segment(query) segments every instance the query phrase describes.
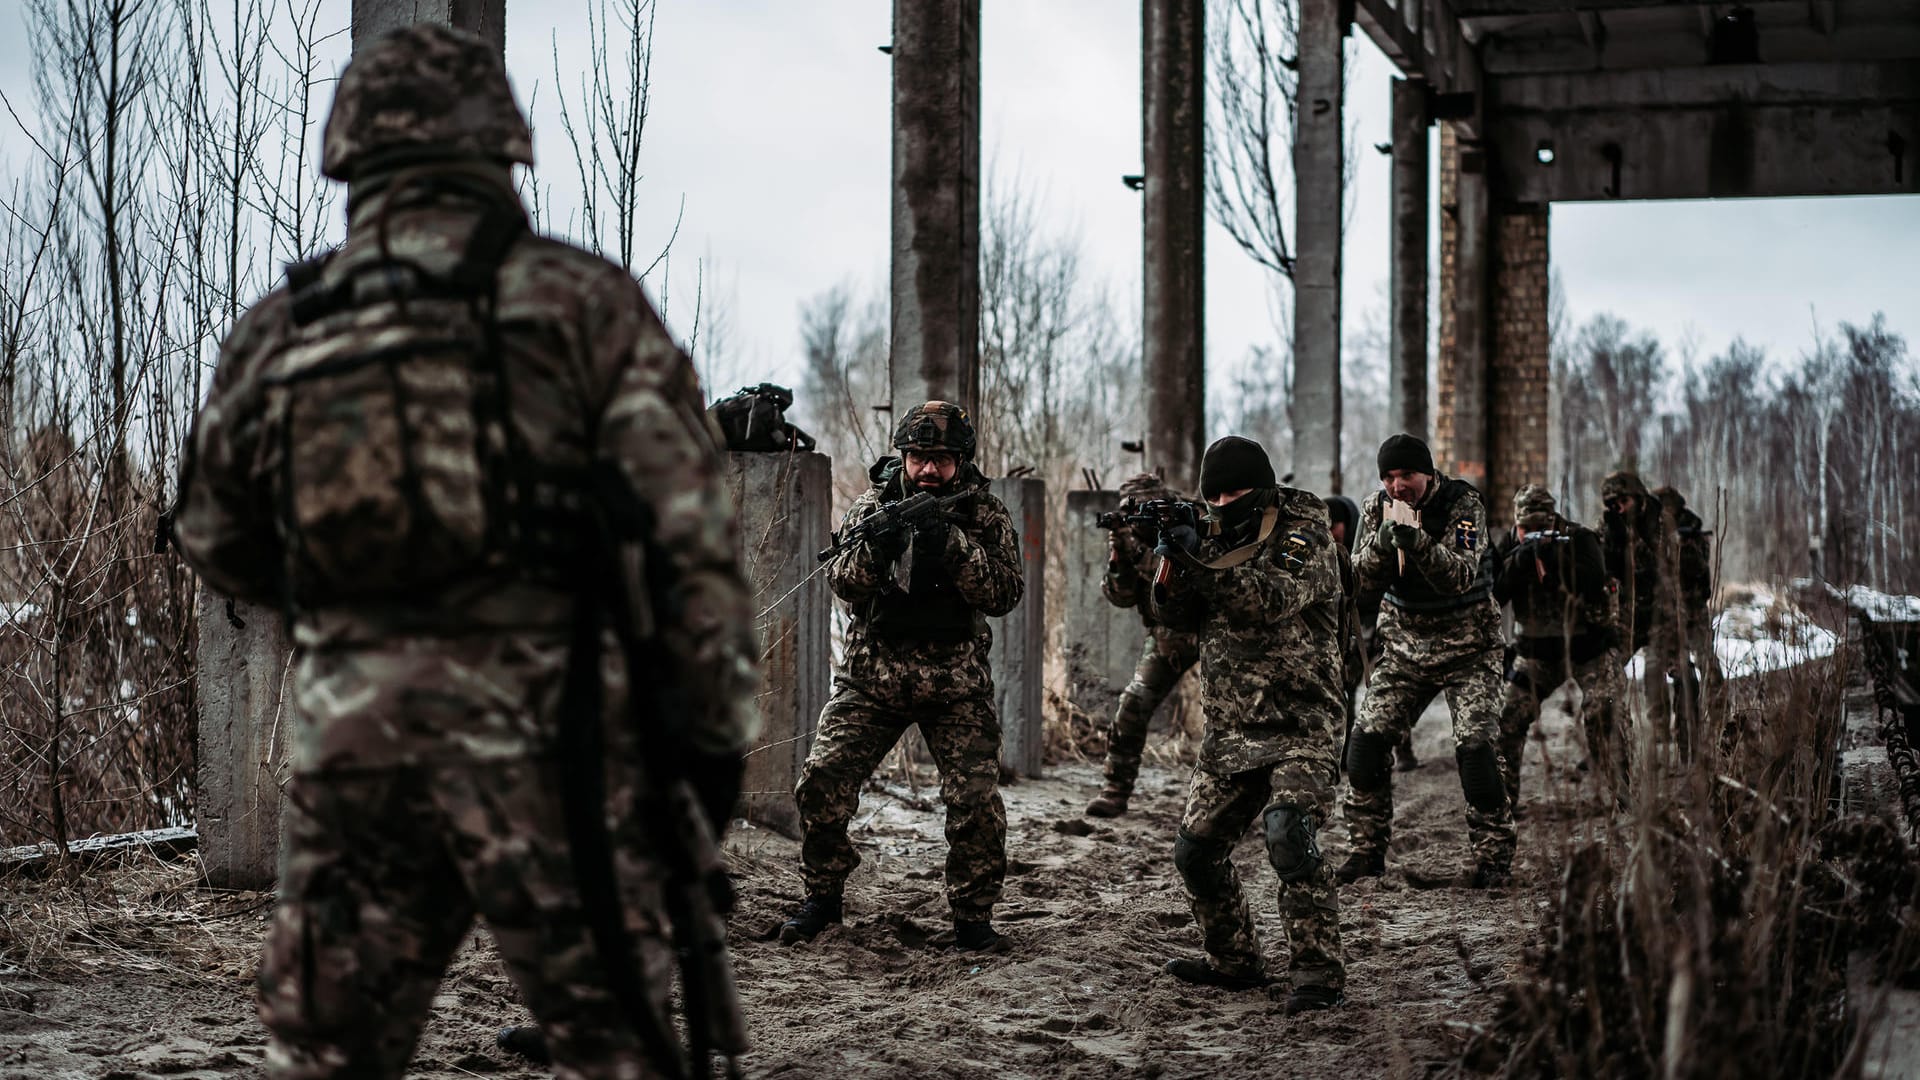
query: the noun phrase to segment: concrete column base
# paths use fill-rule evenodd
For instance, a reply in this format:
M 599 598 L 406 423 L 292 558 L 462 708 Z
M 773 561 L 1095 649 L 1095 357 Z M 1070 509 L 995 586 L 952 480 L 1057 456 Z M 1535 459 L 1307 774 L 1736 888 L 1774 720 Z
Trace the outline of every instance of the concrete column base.
M 289 775 L 292 717 L 282 694 L 291 688 L 290 645 L 276 610 L 240 602 L 232 602 L 201 584 L 197 594 L 198 656 L 196 683 L 198 738 L 196 826 L 202 875 L 212 888 L 257 889 L 270 887 L 277 876 L 283 784 Z
M 1146 634 L 1136 610 L 1118 608 L 1107 602 L 1100 589 L 1107 557 L 1107 531 L 1094 526 L 1096 515 L 1117 509 L 1121 497 L 1114 491 L 1082 490 L 1067 493 L 1065 653 L 1070 704 L 1073 709 L 1098 726 L 1112 722 L 1120 695 L 1133 676 Z
M 1019 532 L 1026 590 L 1019 605 L 1005 617 L 990 620 L 994 637 L 990 658 L 995 687 L 995 703 L 1003 730 L 1001 759 L 1003 768 L 1019 776 L 1036 777 L 1041 773 L 1044 754 L 1044 662 L 1046 638 L 1046 486 L 1043 480 L 1026 477 L 991 481 L 990 489 L 1007 507 Z

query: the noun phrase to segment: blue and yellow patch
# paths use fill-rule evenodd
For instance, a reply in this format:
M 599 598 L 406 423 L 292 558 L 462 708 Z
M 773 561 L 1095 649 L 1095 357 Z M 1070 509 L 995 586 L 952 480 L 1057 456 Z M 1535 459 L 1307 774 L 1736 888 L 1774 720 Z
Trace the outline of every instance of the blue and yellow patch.
M 1461 518 L 1455 522 L 1454 526 L 1456 541 L 1461 548 L 1468 551 L 1476 550 L 1478 535 L 1478 527 L 1472 518 Z
M 1282 543 L 1279 550 L 1281 566 L 1296 577 L 1304 572 L 1310 563 L 1311 546 L 1305 534 L 1300 532 L 1291 532 Z

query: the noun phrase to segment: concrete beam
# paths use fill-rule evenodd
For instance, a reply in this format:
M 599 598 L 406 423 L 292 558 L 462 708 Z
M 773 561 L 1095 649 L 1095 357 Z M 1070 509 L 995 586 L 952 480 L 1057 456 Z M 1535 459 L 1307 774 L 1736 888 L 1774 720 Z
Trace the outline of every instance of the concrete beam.
M 1495 174 L 1504 196 L 1528 203 L 1611 199 L 1920 193 L 1920 65 L 1870 64 L 1836 69 L 1818 64 L 1765 69 L 1702 68 L 1679 72 L 1602 73 L 1575 77 L 1531 76 L 1494 79 L 1490 128 Z M 1552 148 L 1551 164 L 1540 161 L 1542 147 Z
M 830 457 L 816 453 L 728 453 L 728 486 L 741 515 L 741 565 L 753 597 L 763 682 L 757 700 L 763 722 L 760 736 L 747 755 L 740 813 L 751 821 L 797 839 L 800 820 L 792 794 L 813 737 L 817 719 L 828 698 L 831 680 L 831 595 L 823 575 L 816 575 L 816 553 L 831 543 L 832 477 Z
M 1146 182 L 1143 203 L 1144 366 L 1147 385 L 1147 467 L 1158 468 L 1178 488 L 1194 484 L 1205 443 L 1204 280 L 1205 185 L 1204 180 L 1204 0 L 1143 0 L 1143 139 Z
M 926 399 L 949 400 L 975 413 L 978 396 L 980 145 L 980 0 L 894 0 L 893 87 L 891 310 L 890 374 L 894 417 Z
M 355 52 L 387 32 L 419 22 L 437 22 L 474 32 L 494 42 L 504 51 L 505 25 L 505 0 L 352 0 L 351 21 L 351 43 Z
M 990 482 L 990 491 L 1008 507 L 1019 533 L 1025 589 L 1021 602 L 1006 616 L 990 620 L 993 634 L 990 662 L 995 688 L 995 703 L 1002 729 L 1001 768 L 1018 776 L 1038 777 L 1042 770 L 1044 751 L 1044 660 L 1046 648 L 1046 486 L 1044 481 L 1030 477 L 996 479 Z
M 1293 467 L 1296 485 L 1323 495 L 1340 491 L 1341 398 L 1340 309 L 1344 112 L 1343 108 L 1345 20 L 1341 0 L 1300 0 L 1298 37 L 1299 103 L 1293 152 L 1296 186 L 1294 234 L 1296 238 L 1294 336 Z
M 1350 8 L 1354 21 L 1407 78 L 1420 78 L 1437 93 L 1457 96 L 1466 105 L 1462 114 L 1451 117 L 1471 136 L 1480 132 L 1481 112 L 1479 97 L 1482 84 L 1481 64 L 1475 45 L 1468 41 L 1454 12 L 1457 0 L 1351 0 Z
M 1490 319 L 1490 186 L 1485 153 L 1476 143 L 1461 143 L 1455 195 L 1456 234 L 1452 294 L 1454 329 L 1451 402 L 1452 416 L 1449 450 L 1441 469 L 1486 491 L 1488 476 L 1488 362 Z
M 1429 434 L 1427 373 L 1428 323 L 1429 122 L 1427 112 L 1428 87 L 1418 80 L 1394 79 L 1391 100 L 1392 161 L 1391 174 L 1391 298 L 1389 404 L 1391 426 L 1426 440 Z
M 1071 707 L 1095 726 L 1110 723 L 1122 692 L 1132 677 L 1142 650 L 1146 632 L 1136 610 L 1113 607 L 1100 590 L 1107 556 L 1107 532 L 1094 526 L 1096 515 L 1117 509 L 1121 498 L 1116 491 L 1083 490 L 1067 492 L 1064 650 Z
M 1522 74 L 1576 74 L 1600 71 L 1687 69 L 1706 65 L 1710 55 L 1711 20 L 1704 34 L 1696 27 L 1633 27 L 1625 17 L 1586 12 L 1581 15 L 1605 27 L 1604 39 L 1592 41 L 1572 16 L 1543 34 L 1540 24 L 1526 23 L 1503 32 L 1486 32 L 1481 39 L 1480 56 L 1487 77 Z M 1800 63 L 1838 64 L 1909 61 L 1920 58 L 1920 17 L 1899 21 L 1844 20 L 1826 30 L 1800 7 L 1795 23 L 1759 26 L 1757 51 L 1763 65 L 1720 65 L 1722 71 L 1765 69 Z
M 232 601 L 201 585 L 196 598 L 197 635 L 196 704 L 197 716 L 196 817 L 201 872 L 211 887 L 232 889 L 258 889 L 270 886 L 277 876 L 282 789 L 289 775 L 293 725 L 287 694 L 291 688 L 291 646 L 282 628 L 278 610 Z

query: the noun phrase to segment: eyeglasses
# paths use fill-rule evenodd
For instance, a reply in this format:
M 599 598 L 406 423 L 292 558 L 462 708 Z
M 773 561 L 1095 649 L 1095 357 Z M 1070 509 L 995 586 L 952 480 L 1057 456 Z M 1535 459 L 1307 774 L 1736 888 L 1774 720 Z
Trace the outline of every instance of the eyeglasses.
M 910 449 L 904 453 L 907 459 L 916 463 L 932 465 L 938 467 L 956 464 L 957 458 L 951 453 L 932 451 L 922 451 Z

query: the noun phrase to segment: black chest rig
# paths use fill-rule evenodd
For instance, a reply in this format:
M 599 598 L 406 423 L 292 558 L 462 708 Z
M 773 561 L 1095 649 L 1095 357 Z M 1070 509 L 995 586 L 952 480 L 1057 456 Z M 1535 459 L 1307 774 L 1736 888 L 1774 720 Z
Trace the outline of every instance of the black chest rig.
M 864 613 L 869 634 L 878 639 L 903 642 L 956 643 L 970 640 L 986 629 L 985 618 L 962 597 L 945 560 L 945 530 L 937 530 L 938 545 L 918 533 L 909 540 L 909 548 L 889 571 L 900 571 L 880 595 L 867 602 Z M 888 459 L 876 465 L 870 476 L 888 486 L 889 502 L 900 497 L 906 482 L 897 459 Z M 957 512 L 966 520 L 972 519 L 972 499 L 960 501 Z M 955 522 L 952 527 L 965 529 L 963 522 Z
M 1491 596 L 1494 565 L 1491 547 L 1483 536 L 1471 535 L 1459 537 L 1477 555 L 1478 565 L 1472 585 L 1464 593 L 1454 594 L 1436 589 L 1410 558 L 1405 573 L 1394 577 L 1385 590 L 1385 600 L 1401 610 L 1419 613 L 1437 613 L 1464 609 L 1483 603 Z M 1449 531 L 1457 529 L 1453 511 L 1462 497 L 1475 489 L 1466 481 L 1450 478 L 1441 482 L 1421 509 L 1421 527 L 1436 544 L 1446 544 Z

